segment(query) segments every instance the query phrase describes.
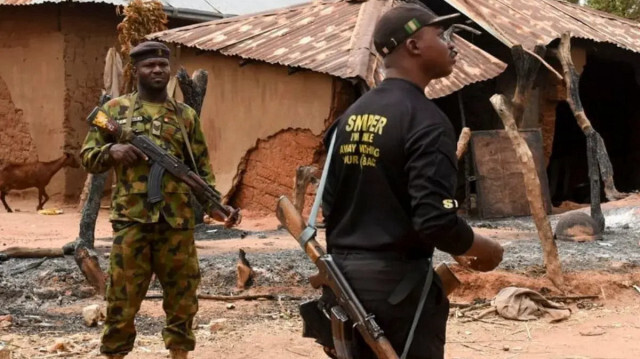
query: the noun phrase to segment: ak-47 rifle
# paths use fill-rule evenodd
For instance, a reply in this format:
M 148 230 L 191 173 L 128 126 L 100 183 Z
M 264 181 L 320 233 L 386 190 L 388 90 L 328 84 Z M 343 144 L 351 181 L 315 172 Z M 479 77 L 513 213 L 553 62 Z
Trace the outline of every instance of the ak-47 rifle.
M 348 345 L 342 338 L 349 335 L 343 331 L 348 328 L 345 324 L 350 319 L 358 330 L 363 338 L 379 359 L 397 359 L 398 356 L 371 313 L 367 313 L 350 286 L 329 254 L 326 254 L 321 245 L 315 240 L 314 235 L 309 236 L 302 233 L 310 228 L 292 203 L 286 196 L 281 196 L 277 203 L 276 214 L 280 222 L 299 243 L 303 248 L 305 252 L 319 270 L 319 274 L 311 278 L 311 283 L 314 288 L 325 286 L 331 289 L 335 296 L 339 305 L 331 309 L 334 345 L 340 359 L 351 357 Z
M 217 210 L 226 216 L 225 226 L 230 227 L 239 223 L 240 219 L 239 209 L 230 210 L 222 204 L 220 194 L 206 183 L 200 176 L 195 173 L 179 159 L 170 154 L 150 140 L 147 136 L 135 134 L 131 128 L 124 128 L 100 110 L 96 108 L 88 118 L 90 124 L 102 131 L 114 136 L 120 142 L 129 143 L 139 149 L 148 157 L 152 164 L 148 180 L 148 202 L 155 203 L 162 201 L 163 197 L 161 187 L 162 180 L 165 170 L 189 186 L 197 199 L 209 214 Z

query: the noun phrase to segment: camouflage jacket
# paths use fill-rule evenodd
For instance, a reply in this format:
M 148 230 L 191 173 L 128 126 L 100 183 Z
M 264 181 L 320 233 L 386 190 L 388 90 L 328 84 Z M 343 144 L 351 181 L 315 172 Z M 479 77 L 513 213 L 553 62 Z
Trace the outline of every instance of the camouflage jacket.
M 116 181 L 112 199 L 110 221 L 135 221 L 145 223 L 158 223 L 161 213 L 173 228 L 188 229 L 193 228 L 195 224 L 194 212 L 190 204 L 190 188 L 166 171 L 162 181 L 163 201 L 152 205 L 147 200 L 147 183 L 150 166 L 148 162 L 141 161 L 132 168 L 110 163 L 109 148 L 116 142 L 112 135 L 105 134 L 92 126 L 86 137 L 81 151 L 82 165 L 89 173 L 103 173 L 113 166 L 116 174 Z M 180 115 L 188 135 L 198 173 L 213 187 L 215 182 L 210 163 L 207 146 L 201 128 L 198 116 L 193 108 L 168 98 L 159 113 L 153 118 L 148 114 L 140 100 L 136 101 L 131 123 L 134 133 L 148 136 L 154 142 L 171 154 L 182 160 L 186 164 L 193 169 L 193 164 L 190 157 L 180 128 L 178 115 Z M 132 93 L 109 101 L 101 109 L 122 126 L 126 126 L 128 111 L 132 98 Z

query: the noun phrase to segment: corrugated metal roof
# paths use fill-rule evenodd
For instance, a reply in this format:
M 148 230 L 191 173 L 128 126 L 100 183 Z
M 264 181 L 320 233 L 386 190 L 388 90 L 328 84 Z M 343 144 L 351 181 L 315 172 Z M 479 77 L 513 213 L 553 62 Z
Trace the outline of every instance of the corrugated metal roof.
M 504 63 L 454 34 L 454 42 L 459 53 L 458 60 L 451 75 L 432 81 L 426 89 L 426 93 L 429 98 L 438 98 L 448 95 L 473 83 L 488 80 L 497 77 L 507 68 L 507 64 Z
M 307 3 L 312 0 L 160 0 L 166 7 L 210 12 L 228 15 L 241 15 L 282 8 L 298 4 Z M 0 5 L 31 5 L 47 3 L 59 3 L 66 2 L 69 0 L 0 0 Z M 116 5 L 126 5 L 129 0 L 71 0 L 72 2 L 85 3 L 104 3 Z
M 312 0 L 246 0 L 242 1 L 234 0 L 209 0 L 214 6 L 224 14 L 243 15 L 277 9 L 310 2 Z
M 532 49 L 538 44 L 546 45 L 558 38 L 566 31 L 570 31 L 573 37 L 589 39 L 600 42 L 608 42 L 633 51 L 640 52 L 640 24 L 635 22 L 589 8 L 562 1 L 551 0 L 443 0 L 471 19 L 509 47 L 519 44 L 528 49 Z
M 324 2 L 297 6 L 252 16 L 239 16 L 152 34 L 153 38 L 172 43 L 177 43 L 205 50 L 218 51 L 223 54 L 288 66 L 297 66 L 345 78 L 358 76 L 347 67 L 351 36 L 354 30 L 361 4 L 343 2 L 329 3 Z
M 301 5 L 275 11 L 252 15 L 224 19 L 151 34 L 151 38 L 171 43 L 176 43 L 204 50 L 216 51 L 223 54 L 288 66 L 305 68 L 343 78 L 361 78 L 372 84 L 375 56 L 370 48 L 373 25 L 388 3 L 381 1 L 371 1 L 363 3 L 355 3 L 343 1 L 325 1 Z M 451 78 L 434 82 L 431 97 L 440 97 L 456 91 L 469 84 L 495 77 L 504 71 L 507 65 L 460 38 L 459 61 Z
M 214 0 L 159 0 L 163 3 L 166 10 L 175 9 L 183 9 L 221 15 L 221 13 L 212 4 Z M 34 5 L 48 3 L 63 3 L 67 2 L 84 3 L 103 3 L 115 5 L 127 5 L 129 1 L 125 0 L 0 0 L 0 5 Z

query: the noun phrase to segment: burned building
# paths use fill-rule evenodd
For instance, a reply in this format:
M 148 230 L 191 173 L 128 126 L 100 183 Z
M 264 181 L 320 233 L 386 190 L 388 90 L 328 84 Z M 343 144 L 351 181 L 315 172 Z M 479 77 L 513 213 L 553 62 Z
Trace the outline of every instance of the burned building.
M 562 69 L 554 54 L 561 34 L 570 30 L 573 38 L 572 60 L 581 73 L 580 89 L 585 107 L 595 129 L 601 132 L 613 164 L 616 184 L 622 192 L 640 188 L 640 176 L 636 167 L 627 165 L 639 156 L 640 148 L 632 144 L 639 131 L 638 110 L 631 99 L 638 93 L 637 53 L 640 49 L 640 26 L 634 22 L 561 1 L 547 0 L 532 3 L 521 0 L 491 1 L 424 0 L 423 4 L 439 14 L 461 12 L 469 25 L 481 31 L 480 35 L 462 33 L 454 40 L 460 52 L 458 65 L 450 77 L 433 82 L 426 90 L 427 95 L 437 101 L 460 131 L 463 123 L 473 131 L 471 164 L 467 173 L 461 169 L 461 198 L 465 197 L 464 182 L 469 181 L 469 189 L 482 217 L 497 217 L 529 214 L 517 158 L 505 136 L 497 132 L 503 125 L 488 100 L 494 93 L 513 95 L 517 81 L 511 49 L 518 44 L 531 53 L 536 45 L 545 45 L 547 49 L 520 127 L 534 154 L 548 207 L 566 200 L 588 202 L 585 140 L 567 104 Z M 238 206 L 269 211 L 276 196 L 290 193 L 296 167 L 317 162 L 321 136 L 329 124 L 365 90 L 377 84 L 384 76 L 381 62 L 373 50 L 371 36 L 377 17 L 397 2 L 380 0 L 359 1 L 335 0 L 314 2 L 284 9 L 211 22 L 153 34 L 154 38 L 173 44 L 180 54 L 176 62 L 190 69 L 203 68 L 209 71 L 211 79 L 203 113 L 203 125 L 210 141 L 214 168 L 223 191 Z
M 388 1 L 353 2 L 349 1 L 318 1 L 311 3 L 263 13 L 232 18 L 166 31 L 151 36 L 177 47 L 176 63 L 192 70 L 203 68 L 209 72 L 210 80 L 202 112 L 203 125 L 219 187 L 236 206 L 271 213 L 278 196 L 291 193 L 296 170 L 299 166 L 319 163 L 318 156 L 322 154 L 321 138 L 327 128 L 362 92 L 375 85 L 380 78 L 380 62 L 371 45 L 373 28 L 380 14 L 392 4 Z M 471 83 L 495 77 L 506 68 L 505 64 L 466 41 L 459 39 L 460 60 L 451 78 L 434 82 L 427 91 L 434 97 L 441 97 L 454 92 Z

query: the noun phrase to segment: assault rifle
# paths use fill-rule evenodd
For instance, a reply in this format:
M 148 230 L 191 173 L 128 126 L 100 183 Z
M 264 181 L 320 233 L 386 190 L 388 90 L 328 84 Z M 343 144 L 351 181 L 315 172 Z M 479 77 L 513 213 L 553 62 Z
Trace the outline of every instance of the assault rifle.
M 352 358 L 348 339 L 351 327 L 350 322 L 357 328 L 363 338 L 379 359 L 398 359 L 398 356 L 372 315 L 365 310 L 352 289 L 329 254 L 326 254 L 323 248 L 315 239 L 315 233 L 309 233 L 310 228 L 292 203 L 286 196 L 281 196 L 277 203 L 276 214 L 280 222 L 299 243 L 307 255 L 318 268 L 319 274 L 311 278 L 311 283 L 314 288 L 325 286 L 331 289 L 339 304 L 331 309 L 331 324 L 335 349 L 340 359 Z
M 111 119 L 98 108 L 88 117 L 89 123 L 102 131 L 114 136 L 120 142 L 129 143 L 143 152 L 150 160 L 152 164 L 148 180 L 148 201 L 153 204 L 162 201 L 163 197 L 161 188 L 162 178 L 165 171 L 167 171 L 189 186 L 197 199 L 209 214 L 217 210 L 226 216 L 225 226 L 230 227 L 239 223 L 240 218 L 239 209 L 230 210 L 222 204 L 220 194 L 208 185 L 200 176 L 195 173 L 179 159 L 168 153 L 144 135 L 136 135 L 131 128 L 123 128 L 115 121 Z

